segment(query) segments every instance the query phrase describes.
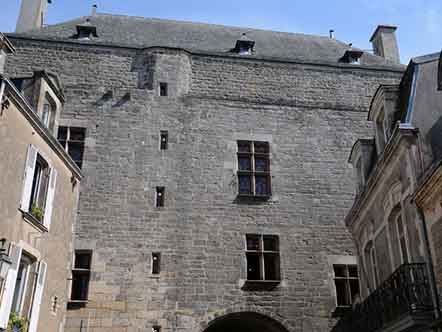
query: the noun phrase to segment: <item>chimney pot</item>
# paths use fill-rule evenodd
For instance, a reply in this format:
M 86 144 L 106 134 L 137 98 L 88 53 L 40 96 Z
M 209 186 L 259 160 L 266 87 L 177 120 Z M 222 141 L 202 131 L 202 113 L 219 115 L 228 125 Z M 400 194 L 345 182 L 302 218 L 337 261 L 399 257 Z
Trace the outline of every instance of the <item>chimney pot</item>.
M 96 4 L 95 3 L 92 7 L 92 16 L 96 16 L 97 12 L 98 5 Z

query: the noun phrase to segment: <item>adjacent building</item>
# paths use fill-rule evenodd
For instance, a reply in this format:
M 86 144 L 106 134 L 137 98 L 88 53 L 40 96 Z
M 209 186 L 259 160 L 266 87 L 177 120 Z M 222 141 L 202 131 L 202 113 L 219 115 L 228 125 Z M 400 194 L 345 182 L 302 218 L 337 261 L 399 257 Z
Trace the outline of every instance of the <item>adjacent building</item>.
M 435 319 L 440 319 L 438 291 L 441 279 L 440 242 L 440 177 L 442 105 L 442 92 L 440 88 L 440 54 L 432 54 L 412 59 L 400 83 L 392 85 L 381 85 L 375 93 L 370 105 L 368 120 L 373 123 L 374 135 L 357 140 L 349 156 L 356 175 L 356 195 L 354 203 L 345 220 L 354 238 L 358 255 L 361 286 L 361 303 L 355 306 L 353 312 L 340 322 L 335 331 L 429 331 Z M 436 272 L 436 284 L 433 271 Z
M 328 36 L 317 36 L 197 23 L 103 14 L 94 11 L 92 15 L 50 26 L 17 26 L 17 33 L 8 35 L 18 51 L 8 59 L 7 73 L 9 77 L 33 77 L 35 71 L 43 69 L 58 76 L 63 83 L 65 104 L 53 127 L 61 144 L 81 168 L 83 174 L 74 239 L 66 332 L 225 331 L 235 330 L 284 332 L 329 330 L 359 292 L 357 252 L 343 221 L 353 199 L 352 170 L 345 164 L 354 139 L 370 135 L 371 127 L 365 117 L 379 85 L 395 86 L 399 84 L 405 68 L 400 64 L 394 26 L 380 26 L 371 38 L 376 54 L 364 52 Z M 22 5 L 37 17 L 44 17 L 46 1 L 24 0 Z
M 72 232 L 79 192 L 80 170 L 62 146 L 58 142 L 54 135 L 58 130 L 58 119 L 65 101 L 60 82 L 55 74 L 44 71 L 35 71 L 21 77 L 9 78 L 3 75 L 3 65 L 0 69 L 0 170 L 0 211 L 1 267 L 2 271 L 0 289 L 0 331 L 23 327 L 27 332 L 46 331 L 59 331 L 64 325 L 70 273 L 70 263 L 72 255 Z M 14 51 L 11 44 L 4 36 L 0 34 L 1 57 Z M 5 63 L 0 58 L 0 64 Z

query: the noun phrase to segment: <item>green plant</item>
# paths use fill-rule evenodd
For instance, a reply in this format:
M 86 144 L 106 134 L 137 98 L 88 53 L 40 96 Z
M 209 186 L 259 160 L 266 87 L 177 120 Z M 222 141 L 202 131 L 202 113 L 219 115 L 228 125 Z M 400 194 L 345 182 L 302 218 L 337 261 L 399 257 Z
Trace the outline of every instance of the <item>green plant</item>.
M 42 221 L 44 216 L 44 212 L 42 208 L 38 207 L 36 204 L 32 204 L 31 209 L 31 213 L 37 220 Z
M 7 332 L 23 332 L 27 331 L 27 326 L 28 324 L 26 319 L 19 316 L 14 312 L 10 314 L 8 325 Z

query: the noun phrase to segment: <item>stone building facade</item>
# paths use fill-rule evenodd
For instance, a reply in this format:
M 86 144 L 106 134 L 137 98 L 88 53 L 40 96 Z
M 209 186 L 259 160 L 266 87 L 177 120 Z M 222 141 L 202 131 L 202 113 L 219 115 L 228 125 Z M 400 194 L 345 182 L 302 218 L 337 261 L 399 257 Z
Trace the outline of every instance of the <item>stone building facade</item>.
M 353 313 L 343 320 L 336 331 L 358 330 L 365 331 L 429 331 L 435 319 L 440 319 L 439 299 L 437 289 L 440 285 L 440 251 L 439 246 L 440 230 L 438 218 L 440 201 L 438 185 L 438 164 L 442 155 L 441 142 L 442 94 L 438 87 L 439 54 L 432 54 L 412 59 L 399 85 L 381 85 L 375 94 L 369 110 L 368 120 L 373 122 L 374 137 L 359 139 L 354 145 L 350 156 L 355 172 L 357 194 L 353 205 L 346 218 L 346 222 L 356 242 L 361 276 L 362 303 L 355 307 Z M 435 284 L 434 270 L 439 283 Z
M 0 74 L 0 169 L 0 237 L 2 248 L 2 263 L 9 262 L 9 269 L 0 284 L 0 331 L 12 331 L 12 323 L 26 326 L 26 331 L 32 332 L 43 331 L 57 331 L 64 326 L 68 294 L 67 290 L 72 250 L 72 231 L 79 192 L 80 171 L 68 154 L 59 144 L 54 136 L 57 131 L 57 121 L 63 102 L 63 95 L 56 77 L 51 74 L 39 71 L 28 76 L 12 81 Z M 18 88 L 19 81 L 23 90 Z M 15 321 L 12 317 L 21 318 Z
M 390 60 L 350 48 L 345 44 L 331 38 L 248 29 L 221 26 L 101 14 L 97 14 L 37 30 L 9 35 L 17 49 L 16 55 L 8 59 L 8 76 L 20 76 L 41 67 L 57 73 L 65 86 L 66 102 L 58 126 L 84 128 L 86 135 L 82 169 L 83 175 L 75 234 L 75 255 L 88 254 L 91 261 L 85 269 L 73 268 L 72 278 L 88 285 L 83 291 L 72 291 L 65 331 L 105 332 L 172 331 L 264 330 L 269 331 L 327 331 L 334 325 L 337 302 L 334 265 L 345 266 L 356 264 L 354 245 L 343 221 L 353 197 L 352 170 L 345 164 L 354 139 L 369 134 L 372 126 L 365 120 L 370 101 L 379 84 L 398 84 L 404 69 L 391 52 Z M 394 29 L 378 29 L 375 41 L 382 46 L 386 37 L 394 38 Z

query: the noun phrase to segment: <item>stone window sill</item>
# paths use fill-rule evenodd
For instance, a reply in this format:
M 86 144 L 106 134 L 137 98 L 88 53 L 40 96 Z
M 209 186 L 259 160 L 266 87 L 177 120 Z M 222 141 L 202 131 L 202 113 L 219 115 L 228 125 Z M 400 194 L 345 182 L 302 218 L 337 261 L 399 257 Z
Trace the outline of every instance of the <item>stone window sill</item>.
M 44 232 L 48 232 L 48 228 L 41 223 L 43 222 L 41 222 L 31 214 L 28 212 L 19 209 L 22 214 L 23 218 L 26 222 L 30 224 L 41 232 L 44 233 Z

